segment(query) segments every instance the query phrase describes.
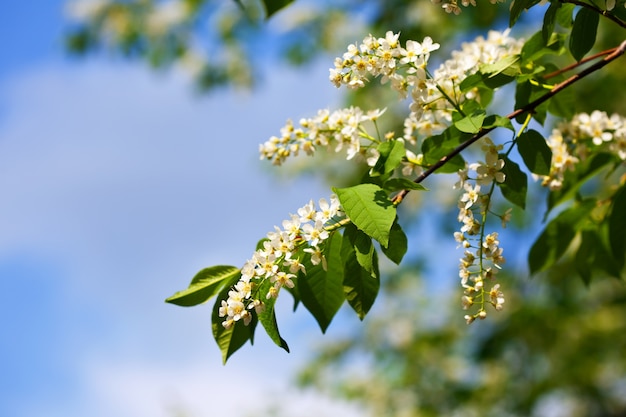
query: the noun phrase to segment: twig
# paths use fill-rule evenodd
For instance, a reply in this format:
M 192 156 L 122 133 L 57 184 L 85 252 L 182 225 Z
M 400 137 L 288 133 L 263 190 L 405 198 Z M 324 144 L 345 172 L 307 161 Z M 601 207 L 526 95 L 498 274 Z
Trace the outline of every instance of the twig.
M 610 49 L 597 53 L 572 64 L 557 70 L 542 77 L 547 80 L 548 79 L 569 71 L 578 67 L 588 62 L 596 59 L 603 56 L 613 53 L 617 48 L 610 48 Z

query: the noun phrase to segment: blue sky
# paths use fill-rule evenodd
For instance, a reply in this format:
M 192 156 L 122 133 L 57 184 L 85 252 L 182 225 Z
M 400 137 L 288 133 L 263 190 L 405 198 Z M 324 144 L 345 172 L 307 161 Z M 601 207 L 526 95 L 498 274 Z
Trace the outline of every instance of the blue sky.
M 320 184 L 304 180 L 279 182 L 267 172 L 268 164 L 257 160 L 257 147 L 284 124 L 285 120 L 309 115 L 340 100 L 339 92 L 327 82 L 328 61 L 320 61 L 302 73 L 279 67 L 268 72 L 263 85 L 252 94 L 224 91 L 205 97 L 194 95 L 184 76 L 178 73 L 154 74 L 140 65 L 98 58 L 79 60 L 68 58 L 62 49 L 63 1 L 10 2 L 0 17 L 0 163 L 0 277 L 5 296 L 0 308 L 3 337 L 0 346 L 0 416 L 23 417 L 48 416 L 133 417 L 173 415 L 174 410 L 184 410 L 195 416 L 255 416 L 254 407 L 287 397 L 297 399 L 286 406 L 288 416 L 349 415 L 352 408 L 289 390 L 290 376 L 306 358 L 310 348 L 321 336 L 313 320 L 302 313 L 284 314 L 280 323 L 294 353 L 288 355 L 260 336 L 256 345 L 236 354 L 225 368 L 210 333 L 210 307 L 184 309 L 163 303 L 164 298 L 183 288 L 200 268 L 216 264 L 241 265 L 251 254 L 256 240 L 311 198 L 328 197 L 329 191 Z M 245 397 L 239 390 L 243 383 L 248 385 Z M 327 337 L 340 330 L 331 328 Z

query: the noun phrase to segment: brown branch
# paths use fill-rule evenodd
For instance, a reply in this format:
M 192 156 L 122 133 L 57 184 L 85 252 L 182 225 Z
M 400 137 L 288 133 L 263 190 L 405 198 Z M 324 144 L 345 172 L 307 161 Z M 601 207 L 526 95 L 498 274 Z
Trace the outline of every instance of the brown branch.
M 548 92 L 544 95 L 507 115 L 506 117 L 511 120 L 520 115 L 533 111 L 539 106 L 566 88 L 572 85 L 586 76 L 602 68 L 609 63 L 625 53 L 626 49 L 626 39 L 611 53 L 607 55 L 600 61 L 563 81 L 555 86 Z M 430 167 L 414 180 L 415 183 L 420 183 L 457 155 L 477 141 L 495 129 L 494 126 L 489 128 L 483 128 L 471 138 L 457 147 Z M 392 202 L 396 205 L 400 203 L 409 192 L 411 190 L 402 190 L 392 198 Z
M 610 48 L 610 49 L 600 52 L 585 58 L 579 61 L 543 76 L 544 79 L 548 79 L 569 71 L 578 67 L 588 62 L 596 59 L 603 56 L 608 55 L 614 52 L 618 48 Z
M 612 21 L 622 27 L 626 29 L 626 22 L 623 21 L 610 13 L 609 11 L 600 9 L 594 5 L 582 1 L 576 0 L 560 0 L 561 3 L 568 3 L 576 5 L 590 9 L 594 11 Z

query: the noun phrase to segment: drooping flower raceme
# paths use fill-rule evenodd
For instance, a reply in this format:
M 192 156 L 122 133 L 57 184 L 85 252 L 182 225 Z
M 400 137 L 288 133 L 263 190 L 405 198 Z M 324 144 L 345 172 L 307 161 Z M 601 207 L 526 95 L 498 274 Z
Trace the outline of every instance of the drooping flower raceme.
M 331 232 L 348 221 L 337 198 L 333 195 L 329 201 L 321 198 L 317 207 L 312 200 L 282 223 L 282 228 L 276 227 L 274 231 L 267 234 L 266 240 L 241 269 L 241 276 L 238 282 L 230 289 L 227 300 L 222 300 L 218 315 L 224 318 L 222 325 L 228 329 L 240 320 L 247 326 L 252 319 L 253 309 L 258 314 L 264 307 L 265 300 L 277 297 L 282 287 L 293 288 L 299 272 L 306 274 L 305 258 L 310 259 L 310 264 L 326 266 L 322 249 Z M 267 289 L 265 293 L 261 293 L 262 287 Z
M 359 44 L 351 44 L 342 56 L 335 59 L 334 68 L 330 69 L 330 81 L 338 87 L 360 88 L 373 78 L 379 78 L 381 83 L 388 85 L 409 101 L 409 116 L 405 119 L 403 136 L 406 153 L 402 168 L 403 175 L 420 174 L 423 170 L 423 156 L 419 151 L 420 139 L 440 133 L 452 124 L 452 112 L 469 99 L 479 99 L 477 91 L 460 92 L 460 84 L 468 76 L 475 73 L 482 64 L 492 64 L 507 56 L 519 53 L 523 42 L 508 36 L 508 31 L 501 32 L 491 31 L 486 38 L 478 37 L 472 42 L 464 43 L 460 50 L 453 52 L 452 57 L 431 74 L 427 67 L 431 52 L 438 50 L 440 46 L 427 36 L 422 42 L 407 40 L 404 46 L 399 42 L 399 34 L 391 32 L 380 38 L 369 35 Z M 374 167 L 379 156 L 377 145 L 386 140 L 397 140 L 394 132 L 387 133 L 384 138 L 371 136 L 366 128 L 375 123 L 385 110 L 375 110 L 367 112 L 355 107 L 334 111 L 320 110 L 315 117 L 301 119 L 297 127 L 290 120 L 281 130 L 279 136 L 274 136 L 259 147 L 261 159 L 268 159 L 278 166 L 289 157 L 298 155 L 300 151 L 312 156 L 320 146 L 336 152 L 346 150 L 347 160 L 362 154 L 370 167 Z
M 576 164 L 586 159 L 593 154 L 604 152 L 617 155 L 622 161 L 626 161 L 626 118 L 616 114 L 609 116 L 606 112 L 594 111 L 590 114 L 581 113 L 574 116 L 571 121 L 559 124 L 553 131 L 547 141 L 552 153 L 552 161 L 549 175 L 542 178 L 542 184 L 553 190 L 561 189 L 565 175 L 566 170 L 574 170 Z
M 500 288 L 500 284 L 493 284 L 496 274 L 505 260 L 497 231 L 487 234 L 485 228 L 488 215 L 495 215 L 500 218 L 504 226 L 509 217 L 509 213 L 498 215 L 490 211 L 491 197 L 496 184 L 504 181 L 505 177 L 501 170 L 505 162 L 497 156 L 502 145 L 494 145 L 489 138 L 483 138 L 484 161 L 466 166 L 459 174 L 460 179 L 454 187 L 465 190 L 458 202 L 459 212 L 458 219 L 462 226 L 454 235 L 456 240 L 464 250 L 464 257 L 460 259 L 459 274 L 464 292 L 462 303 L 464 309 L 476 308 L 476 313 L 464 315 L 468 324 L 472 322 L 477 318 L 486 318 L 485 304 L 490 304 L 497 310 L 501 310 L 504 302 L 504 296 Z
M 327 147 L 337 152 L 346 149 L 347 159 L 351 159 L 361 151 L 362 141 L 371 143 L 375 140 L 368 135 L 364 125 L 367 121 L 374 123 L 386 110 L 375 110 L 364 113 L 359 107 L 352 107 L 332 112 L 325 110 L 320 110 L 314 118 L 304 118 L 300 120 L 300 126 L 296 128 L 290 120 L 280 131 L 280 136 L 274 136 L 258 147 L 262 159 L 272 160 L 275 165 L 280 165 L 290 156 L 297 156 L 301 150 L 308 155 L 313 155 L 318 147 Z

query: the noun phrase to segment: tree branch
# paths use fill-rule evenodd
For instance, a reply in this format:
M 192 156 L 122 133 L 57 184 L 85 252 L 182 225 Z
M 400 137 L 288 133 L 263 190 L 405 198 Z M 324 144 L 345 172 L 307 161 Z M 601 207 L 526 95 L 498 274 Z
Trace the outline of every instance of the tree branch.
M 600 61 L 563 81 L 555 86 L 547 93 L 530 103 L 510 113 L 506 117 L 511 120 L 520 115 L 526 113 L 531 112 L 539 106 L 566 88 L 572 85 L 586 76 L 602 68 L 610 62 L 624 54 L 626 50 L 626 40 L 624 40 L 613 52 L 607 55 Z M 496 127 L 483 128 L 471 138 L 457 147 L 430 167 L 414 180 L 415 183 L 420 183 L 457 155 L 477 141 L 495 129 Z M 411 190 L 403 190 L 393 197 L 392 202 L 396 205 L 400 203 L 409 192 Z
M 579 61 L 557 70 L 553 72 L 543 76 L 543 79 L 548 79 L 569 71 L 578 67 L 586 63 L 594 60 L 600 57 L 613 53 L 618 47 L 614 47 L 587 57 Z

